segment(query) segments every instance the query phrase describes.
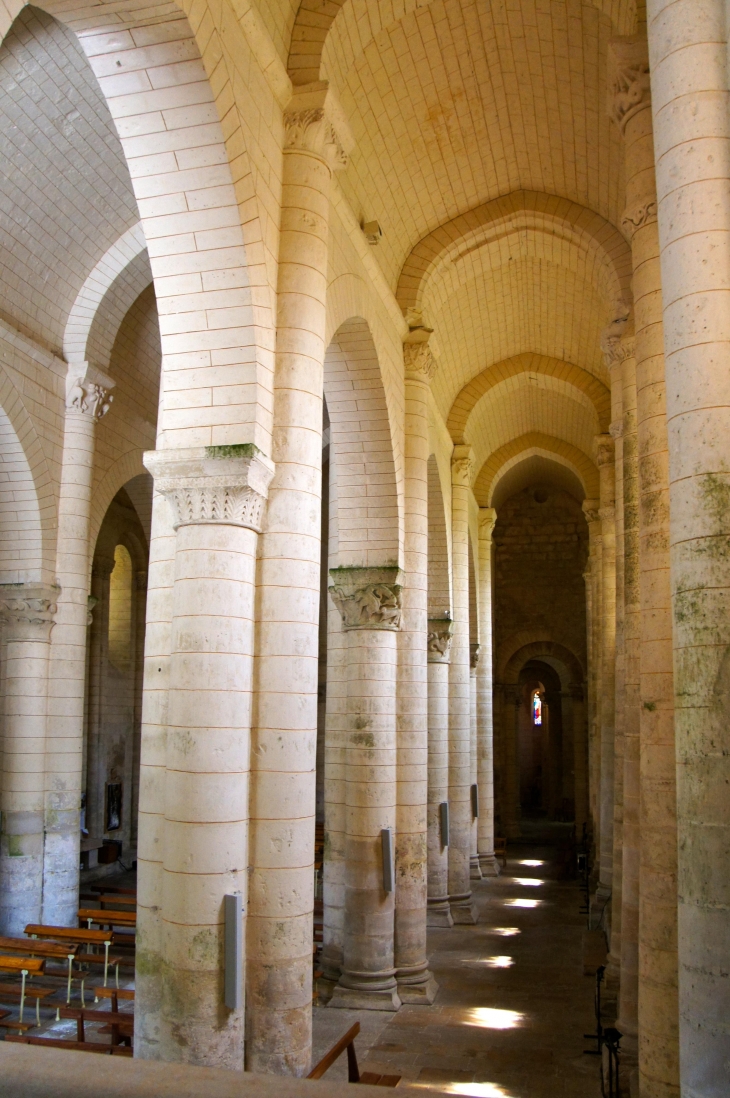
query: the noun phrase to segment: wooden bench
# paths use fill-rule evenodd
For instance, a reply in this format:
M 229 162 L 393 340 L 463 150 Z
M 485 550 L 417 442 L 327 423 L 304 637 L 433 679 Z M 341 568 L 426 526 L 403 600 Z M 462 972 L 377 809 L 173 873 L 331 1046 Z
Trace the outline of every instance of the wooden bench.
M 95 1003 L 101 998 L 107 998 L 111 1000 L 111 1010 L 115 1012 L 118 1010 L 118 1000 L 134 1001 L 135 997 L 135 993 L 134 989 L 122 989 L 106 987 L 94 987 Z
M 394 1088 L 400 1083 L 401 1075 L 387 1075 L 370 1072 L 360 1073 L 355 1052 L 354 1040 L 360 1031 L 360 1023 L 356 1022 L 326 1054 L 310 1072 L 307 1078 L 312 1079 L 320 1079 L 345 1050 L 347 1052 L 348 1066 L 348 1082 L 384 1086 Z
M 61 927 L 39 924 L 28 924 L 25 928 L 25 934 L 34 939 L 52 940 L 58 942 L 70 942 L 90 946 L 104 946 L 104 956 L 97 956 L 89 952 L 76 954 L 75 959 L 78 964 L 104 964 L 104 987 L 108 982 L 108 968 L 110 964 L 116 971 L 116 981 L 117 987 L 119 980 L 119 966 L 124 959 L 117 956 L 111 957 L 109 953 L 110 948 L 114 941 L 114 935 L 106 931 L 80 928 Z M 83 1001 L 83 981 L 82 983 L 82 1003 Z
M 72 982 L 72 965 L 80 947 L 78 943 L 71 943 L 61 944 L 56 942 L 31 940 L 21 938 L 7 937 L 0 936 L 0 953 L 18 953 L 29 956 L 40 956 L 50 960 L 64 961 L 67 965 L 67 1002 L 70 1001 Z M 46 970 L 46 976 L 54 975 Z
M 120 908 L 132 907 L 136 908 L 137 904 L 136 896 L 116 894 L 109 894 L 103 893 L 98 896 L 98 901 L 102 908 L 107 904 L 113 904 Z
M 26 1044 L 110 1055 L 133 1056 L 133 1051 L 131 1047 L 124 1045 L 113 1046 L 109 1044 L 100 1042 L 80 1042 L 72 1040 L 37 1036 L 15 1035 L 8 1035 L 4 1038 L 7 1041 Z
M 106 883 L 96 885 L 90 885 L 90 891 L 98 894 L 105 893 L 109 893 L 132 896 L 136 898 L 137 892 L 137 888 L 110 885 Z
M 86 920 L 89 930 L 94 923 L 112 930 L 114 926 L 136 927 L 137 911 L 121 910 L 107 910 L 88 908 L 79 908 L 78 915 L 80 922 Z
M 40 1025 L 40 1002 L 57 994 L 57 988 L 37 987 L 32 984 L 27 984 L 24 991 L 19 985 L 0 983 L 0 1002 L 21 1000 L 24 994 L 25 999 L 36 999 L 36 1025 Z M 2 1011 L 3 1016 L 9 1013 Z
M 21 978 L 19 1020 L 17 1024 L 23 1026 L 24 1005 L 26 990 L 26 984 L 28 976 L 43 975 L 45 968 L 45 958 L 17 956 L 9 956 L 1 955 L 0 960 L 0 972 L 19 974 Z M 3 1020 L 0 1024 L 6 1026 L 10 1024 Z
M 133 1035 L 134 1017 L 131 1013 L 124 1014 L 119 1012 L 100 1010 L 88 1010 L 84 1008 L 61 1007 L 61 1018 L 74 1019 L 77 1023 L 77 1041 L 86 1042 L 84 1023 L 100 1023 L 111 1035 L 111 1044 L 115 1046 L 124 1043 L 131 1044 Z

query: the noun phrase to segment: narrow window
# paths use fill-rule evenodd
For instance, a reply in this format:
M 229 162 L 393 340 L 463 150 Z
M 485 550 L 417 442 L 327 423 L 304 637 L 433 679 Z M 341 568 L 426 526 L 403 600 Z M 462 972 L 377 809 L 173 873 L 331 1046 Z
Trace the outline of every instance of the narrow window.
M 533 723 L 537 726 L 542 724 L 542 703 L 540 695 L 536 690 L 533 695 L 532 707 L 533 709 Z
M 110 591 L 108 641 L 108 652 L 111 663 L 120 671 L 125 672 L 129 670 L 131 662 L 132 586 L 132 562 L 128 550 L 122 545 L 117 545 L 114 556 L 115 565 L 110 578 Z

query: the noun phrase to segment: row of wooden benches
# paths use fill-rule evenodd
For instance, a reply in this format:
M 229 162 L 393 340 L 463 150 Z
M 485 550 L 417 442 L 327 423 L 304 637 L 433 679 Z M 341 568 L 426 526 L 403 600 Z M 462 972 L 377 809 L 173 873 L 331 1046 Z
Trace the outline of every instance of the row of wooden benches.
M 60 1019 L 76 1020 L 76 1039 L 47 1036 L 35 1036 L 24 1033 L 7 1035 L 5 1039 L 12 1042 L 71 1050 L 132 1056 L 134 1012 L 122 1012 L 119 1008 L 119 1000 L 134 1000 L 134 990 L 103 987 L 93 988 L 96 1003 L 100 999 L 110 999 L 110 1010 L 104 1010 L 70 1007 L 60 1007 L 58 1013 Z M 90 1023 L 102 1024 L 97 1033 L 110 1036 L 110 1043 L 88 1040 L 85 1026 Z

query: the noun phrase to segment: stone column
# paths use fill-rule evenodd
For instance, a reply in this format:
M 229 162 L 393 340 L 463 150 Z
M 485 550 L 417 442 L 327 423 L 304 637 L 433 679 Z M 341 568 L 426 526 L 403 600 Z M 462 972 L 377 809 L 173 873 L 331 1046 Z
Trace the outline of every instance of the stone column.
M 687 1098 L 710 1098 L 730 1091 L 730 854 L 730 734 L 727 699 L 730 688 L 730 560 L 728 542 L 730 376 L 727 368 L 730 310 L 729 204 L 730 146 L 727 39 L 730 20 L 724 0 L 651 0 L 648 7 L 662 281 L 671 511 L 670 530 L 675 672 L 678 845 L 679 999 L 681 1094 Z
M 502 700 L 500 725 L 502 732 L 502 758 L 503 820 L 504 836 L 508 839 L 520 838 L 521 833 L 520 822 L 520 780 L 519 757 L 519 712 L 521 700 L 521 689 L 515 684 L 504 684 L 501 688 Z
M 599 727 L 600 806 L 599 880 L 594 902 L 596 919 L 602 919 L 604 927 L 610 929 L 610 902 L 613 885 L 613 855 L 615 719 L 616 599 L 615 489 L 614 442 L 609 434 L 596 435 L 594 444 L 600 479 L 600 508 L 601 548 L 600 593 L 601 615 L 599 626 L 600 693 L 598 701 Z
M 569 683 L 569 690 L 571 701 L 573 745 L 575 817 L 577 835 L 580 840 L 584 824 L 588 822 L 587 740 L 586 733 L 585 694 L 583 685 L 579 683 Z
M 601 599 L 602 589 L 600 514 L 600 500 L 586 499 L 581 506 L 588 525 L 589 539 L 589 551 L 588 564 L 585 575 L 587 598 L 587 642 L 589 691 L 588 700 L 588 751 L 589 773 L 589 799 L 591 818 L 591 832 L 593 851 L 593 867 L 592 876 L 595 883 L 599 880 L 600 862 L 601 818 L 600 727 L 601 703 L 601 662 L 600 631 L 602 619 Z
M 451 912 L 455 923 L 475 923 L 476 917 L 471 898 L 470 869 L 472 819 L 470 786 L 471 781 L 470 673 L 469 630 L 468 506 L 473 461 L 471 447 L 459 444 L 454 449 L 452 460 L 452 573 L 454 625 L 450 669 L 449 797 L 450 811 L 449 882 Z
M 226 893 L 241 892 L 245 911 L 248 887 L 248 820 L 256 543 L 273 466 L 253 445 L 158 450 L 145 455 L 145 464 L 173 511 L 176 540 L 162 850 L 162 1004 L 159 1041 L 161 1059 L 239 1069 L 243 1066 L 243 1010 L 228 1010 L 223 1003 L 223 898 Z
M 480 658 L 480 644 L 471 640 L 469 648 L 470 652 L 470 679 L 469 683 L 470 693 L 470 788 L 476 787 L 478 800 L 478 730 L 477 701 L 477 670 Z M 473 814 L 475 807 L 472 802 L 471 808 L 472 820 L 470 854 L 470 880 L 482 880 L 478 851 L 478 815 Z
M 394 954 L 395 890 L 385 892 L 381 836 L 384 829 L 396 830 L 396 693 L 397 633 L 401 619 L 401 595 L 403 575 L 396 566 L 332 569 L 330 593 L 341 614 L 348 640 L 347 661 L 347 722 L 345 760 L 346 841 L 345 914 L 342 975 L 330 1001 L 330 1007 L 395 1011 L 401 1006 L 395 975 Z
M 640 639 L 639 526 L 636 373 L 633 334 L 622 339 L 623 363 L 623 494 L 624 516 L 624 634 L 625 656 L 624 757 L 622 881 L 622 932 L 620 990 L 617 1026 L 624 1035 L 622 1043 L 622 1062 L 630 1070 L 638 1063 L 638 939 L 639 917 L 639 817 Z
M 492 534 L 497 516 L 494 508 L 481 508 L 479 515 L 479 590 L 480 656 L 477 672 L 477 776 L 479 794 L 478 853 L 482 877 L 499 876 L 500 868 L 494 854 L 494 739 L 493 716 L 494 710 L 493 685 L 492 554 Z
M 100 838 L 105 830 L 104 809 L 105 792 L 103 776 L 100 771 L 101 745 L 104 718 L 103 701 L 106 682 L 109 616 L 110 578 L 115 566 L 114 558 L 95 554 L 91 574 L 91 597 L 94 601 L 93 613 L 88 635 L 89 658 L 88 663 L 88 702 L 86 714 L 86 825 L 92 838 Z
M 328 116 L 326 84 L 299 88 L 286 111 L 279 255 L 273 453 L 277 471 L 271 486 L 258 572 L 257 716 L 252 748 L 251 863 L 248 930 L 246 1068 L 252 1072 L 304 1075 L 308 1072 L 311 1055 L 312 930 L 320 573 L 322 405 L 328 247 L 329 199 L 332 167 L 344 166 L 344 156 Z
M 69 366 L 58 520 L 56 575 L 61 589 L 51 647 L 48 701 L 48 731 L 46 745 L 45 843 L 42 920 L 47 924 L 77 926 L 80 828 L 79 821 L 82 770 L 89 577 L 89 524 L 96 424 L 109 408 L 114 382 L 86 363 Z
M 22 938 L 26 924 L 41 920 L 43 888 L 45 759 L 49 644 L 59 589 L 20 583 L 0 586 L 0 610 L 5 628 L 4 708 L 2 787 L 0 791 L 0 934 Z
M 448 876 L 448 843 L 444 841 L 441 824 L 441 804 L 448 804 L 449 782 L 449 664 L 452 629 L 451 618 L 441 618 L 428 621 L 428 838 L 428 895 L 427 922 L 429 926 L 453 927 L 449 901 Z
M 402 594 L 403 613 L 398 639 L 397 791 L 396 838 L 395 957 L 399 998 L 405 1003 L 432 1003 L 438 988 L 429 970 L 426 951 L 427 899 L 428 695 L 427 653 L 428 517 L 427 465 L 429 456 L 428 417 L 429 385 L 437 367 L 427 344 L 431 331 L 423 326 L 420 315 L 412 311 L 408 313 L 409 332 L 404 344 L 405 385 L 404 494 L 404 555 L 406 582 Z
M 343 630 L 340 612 L 328 593 L 327 610 L 327 646 L 325 736 L 325 848 L 323 868 L 323 947 L 320 960 L 322 978 L 317 982 L 321 1002 L 328 1002 L 342 972 L 345 909 L 346 833 L 345 774 L 345 757 L 347 729 L 347 633 Z M 330 445 L 329 476 L 328 571 L 335 568 L 338 560 L 339 533 L 337 494 L 337 468 L 334 448 Z
M 613 118 L 625 140 L 627 206 L 622 221 L 623 232 L 632 241 L 639 480 L 639 541 L 641 617 L 640 656 L 640 822 L 641 830 L 639 955 L 639 1075 L 642 1095 L 676 1095 L 679 1085 L 677 967 L 676 786 L 674 724 L 674 700 L 669 539 L 669 486 L 662 297 L 649 71 L 646 37 L 642 35 L 612 41 L 610 61 L 614 89 Z

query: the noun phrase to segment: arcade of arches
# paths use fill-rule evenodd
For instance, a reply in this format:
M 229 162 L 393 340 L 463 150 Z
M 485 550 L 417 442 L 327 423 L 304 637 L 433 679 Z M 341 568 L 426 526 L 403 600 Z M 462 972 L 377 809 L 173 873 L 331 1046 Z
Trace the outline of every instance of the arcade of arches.
M 541 820 L 573 824 L 593 860 L 591 914 L 607 930 L 608 969 L 634 1095 L 717 1098 L 730 1092 L 730 615 L 730 373 L 730 89 L 726 0 L 151 0 L 5 0 L 0 51 L 0 556 L 2 732 L 0 935 L 23 935 L 27 923 L 76 926 L 82 884 L 137 863 L 135 1057 L 300 1076 L 311 1069 L 314 909 L 322 912 L 319 1002 L 360 1010 L 438 1009 L 426 932 L 461 933 L 478 918 L 475 897 L 499 886 L 494 836 L 514 843 Z M 241 894 L 244 958 L 238 1007 L 223 1003 L 224 896 Z

